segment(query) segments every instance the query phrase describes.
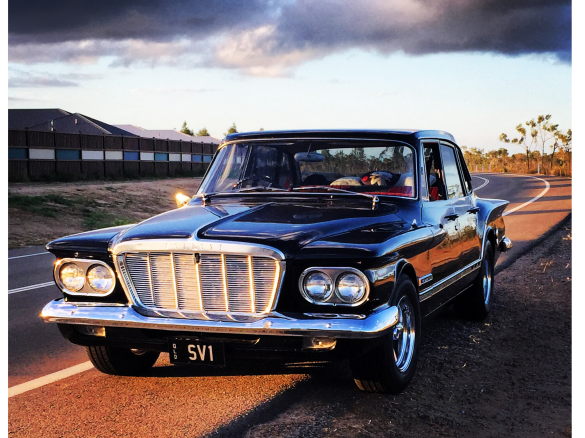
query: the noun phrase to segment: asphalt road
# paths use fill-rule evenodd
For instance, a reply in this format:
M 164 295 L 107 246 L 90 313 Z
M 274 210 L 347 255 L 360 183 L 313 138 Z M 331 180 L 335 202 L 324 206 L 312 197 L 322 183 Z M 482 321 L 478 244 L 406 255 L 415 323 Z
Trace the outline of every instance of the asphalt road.
M 162 355 L 150 376 L 142 378 L 123 378 L 104 375 L 92 369 L 63 378 L 64 373 L 53 375 L 52 382 L 31 390 L 18 385 L 28 384 L 32 387 L 41 385 L 44 377 L 80 364 L 83 369 L 88 364 L 84 348 L 70 344 L 62 338 L 55 324 L 46 324 L 37 316 L 48 301 L 61 295 L 57 288 L 51 284 L 53 256 L 45 252 L 42 246 L 9 251 L 9 389 L 20 388 L 21 394 L 9 397 L 9 432 L 16 436 L 126 436 L 132 433 L 136 436 L 201 436 L 220 426 L 229 427 L 238 417 L 255 410 L 278 409 L 278 400 L 285 393 L 301 400 L 303 392 L 312 389 L 308 375 L 278 370 L 241 368 L 225 370 L 219 373 L 209 370 L 170 366 L 167 355 Z M 514 242 L 514 248 L 498 262 L 503 268 L 533 245 L 534 241 L 563 221 L 571 211 L 571 180 L 565 178 L 495 174 L 473 174 L 473 183 L 479 197 L 509 199 L 505 218 L 507 234 Z M 71 416 L 72 406 L 76 415 Z

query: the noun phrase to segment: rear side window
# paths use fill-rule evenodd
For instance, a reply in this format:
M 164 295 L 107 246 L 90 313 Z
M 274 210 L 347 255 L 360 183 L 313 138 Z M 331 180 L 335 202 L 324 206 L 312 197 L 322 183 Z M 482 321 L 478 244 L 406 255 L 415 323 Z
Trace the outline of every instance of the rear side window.
M 467 189 L 467 193 L 470 194 L 473 190 L 471 181 L 471 177 L 462 153 L 458 148 L 457 152 L 461 169 L 463 174 L 463 177 L 466 189 Z
M 452 199 L 459 198 L 464 196 L 462 184 L 453 148 L 440 144 L 444 172 L 447 190 L 447 195 L 448 199 Z

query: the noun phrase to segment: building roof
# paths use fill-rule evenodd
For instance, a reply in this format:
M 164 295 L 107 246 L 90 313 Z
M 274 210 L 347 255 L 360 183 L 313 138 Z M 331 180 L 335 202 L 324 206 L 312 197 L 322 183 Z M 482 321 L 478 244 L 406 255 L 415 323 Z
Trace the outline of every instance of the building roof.
M 73 113 L 60 109 L 9 109 L 9 129 L 20 130 L 27 129 L 33 131 L 40 131 L 76 134 L 80 133 L 84 134 L 103 135 L 125 135 L 134 137 L 135 135 L 97 120 L 88 117 L 78 113 Z
M 57 119 L 70 114 L 69 112 L 57 108 L 53 109 L 8 109 L 8 119 L 9 129 L 21 130 L 26 129 L 30 129 L 35 126 L 40 125 L 48 121 Z
M 117 135 L 130 136 L 134 137 L 138 135 L 120 128 L 116 126 L 112 125 L 106 123 L 84 115 L 79 114 L 83 117 L 84 117 L 95 124 L 108 131 L 113 135 Z
M 190 141 L 197 142 L 219 144 L 221 140 L 210 136 L 191 136 L 175 130 L 149 130 L 133 125 L 125 124 L 127 125 L 115 125 L 116 127 L 132 133 L 144 138 L 156 138 L 172 140 Z

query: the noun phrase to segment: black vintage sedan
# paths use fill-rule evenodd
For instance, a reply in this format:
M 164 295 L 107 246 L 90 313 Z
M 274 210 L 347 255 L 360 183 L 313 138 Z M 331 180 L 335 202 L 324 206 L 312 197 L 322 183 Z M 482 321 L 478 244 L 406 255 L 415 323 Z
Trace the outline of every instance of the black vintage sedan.
M 303 362 L 349 359 L 356 385 L 365 391 L 398 392 L 405 388 L 414 375 L 421 338 L 421 319 L 451 302 L 463 318 L 483 319 L 491 312 L 494 290 L 494 265 L 500 252 L 511 247 L 502 217 L 507 201 L 477 198 L 462 154 L 451 135 L 442 131 L 397 130 L 393 131 L 302 131 L 241 133 L 227 136 L 220 146 L 195 197 L 177 195 L 178 208 L 135 225 L 98 230 L 61 238 L 46 245 L 57 256 L 53 275 L 64 297 L 48 303 L 40 315 L 46 322 L 56 322 L 67 340 L 85 347 L 94 367 L 107 374 L 132 375 L 147 372 L 162 352 L 169 354 L 171 362 L 220 367 L 237 363 L 244 358 L 259 361 L 274 358 Z

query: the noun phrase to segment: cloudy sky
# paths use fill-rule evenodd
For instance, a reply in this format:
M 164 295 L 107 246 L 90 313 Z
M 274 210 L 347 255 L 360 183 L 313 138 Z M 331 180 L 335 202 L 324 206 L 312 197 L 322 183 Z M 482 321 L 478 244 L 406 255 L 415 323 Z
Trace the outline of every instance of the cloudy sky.
M 513 135 L 514 126 L 540 114 L 550 114 L 563 131 L 571 126 L 571 2 L 566 0 L 316 0 L 220 0 L 212 1 L 96 0 L 9 0 L 8 108 L 59 108 L 82 113 L 113 124 L 133 124 L 149 129 L 179 129 L 184 119 L 195 131 L 205 126 L 213 136 L 221 138 L 233 121 L 239 130 L 325 128 L 422 128 L 447 130 L 454 134 L 460 145 L 490 149 L 501 147 L 498 138 L 502 131 Z

